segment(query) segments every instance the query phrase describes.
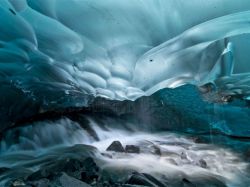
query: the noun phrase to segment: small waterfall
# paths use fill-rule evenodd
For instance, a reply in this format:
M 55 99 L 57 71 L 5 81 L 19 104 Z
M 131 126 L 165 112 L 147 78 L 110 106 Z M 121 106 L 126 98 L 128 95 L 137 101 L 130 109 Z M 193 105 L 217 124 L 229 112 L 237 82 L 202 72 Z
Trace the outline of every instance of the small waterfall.
M 56 146 L 64 145 L 68 146 L 76 144 L 85 143 L 87 144 L 92 142 L 93 138 L 88 134 L 88 132 L 81 128 L 79 124 L 70 120 L 66 118 L 61 119 L 56 121 L 48 121 L 38 122 L 27 126 L 15 128 L 15 129 L 8 130 L 2 139 L 0 146 L 0 152 L 11 152 L 21 150 L 34 150 Z
M 241 178 L 241 182 L 244 183 L 248 180 L 247 173 L 248 164 L 243 161 L 238 155 L 230 150 L 212 144 L 202 143 L 196 143 L 194 138 L 174 133 L 166 132 L 150 133 L 141 131 L 138 124 L 127 123 L 115 118 L 100 118 L 86 115 L 84 120 L 74 120 L 64 117 L 58 120 L 37 122 L 29 125 L 8 130 L 4 135 L 0 143 L 0 165 L 8 167 L 19 166 L 23 164 L 30 166 L 38 160 L 42 159 L 46 161 L 47 156 L 60 157 L 60 154 L 64 154 L 64 150 L 77 144 L 89 145 L 97 148 L 97 152 L 102 153 L 96 155 L 96 159 L 107 164 L 102 164 L 102 170 L 113 168 L 114 172 L 118 168 L 130 168 L 130 170 L 152 173 L 156 175 L 161 174 L 169 177 L 174 180 L 176 173 L 181 176 L 187 176 L 190 178 L 205 178 L 222 181 L 236 186 L 241 183 L 232 183 Z M 119 140 L 125 148 L 126 145 L 134 145 L 140 147 L 140 154 L 119 153 L 106 151 L 106 149 L 112 142 Z M 60 148 L 61 151 L 53 152 L 53 148 Z M 18 159 L 18 162 L 13 163 L 13 158 Z M 161 150 L 156 155 L 155 149 Z
M 43 121 L 12 129 L 9 130 L 4 134 L 0 143 L 0 153 L 11 152 L 22 150 L 35 150 L 44 149 L 56 146 L 71 146 L 77 144 L 87 144 L 89 145 L 108 140 L 112 137 L 115 139 L 129 136 L 131 132 L 135 131 L 135 124 L 126 123 L 122 123 L 121 121 L 113 119 L 104 119 L 98 123 L 94 118 L 87 116 L 83 123 L 82 121 L 79 122 L 73 121 L 68 118 L 64 117 L 58 120 L 54 121 Z

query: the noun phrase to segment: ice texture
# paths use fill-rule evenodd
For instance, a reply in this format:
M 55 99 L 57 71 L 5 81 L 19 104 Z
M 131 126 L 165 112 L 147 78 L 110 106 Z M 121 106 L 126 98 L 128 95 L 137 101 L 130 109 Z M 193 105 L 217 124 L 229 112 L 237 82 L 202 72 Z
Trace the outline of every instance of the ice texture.
M 57 106 L 81 106 L 85 104 L 86 96 L 103 97 L 116 100 L 134 100 L 144 95 L 150 95 L 160 89 L 165 88 L 173 88 L 185 84 L 201 85 L 212 82 L 226 94 L 242 94 L 244 98 L 248 99 L 250 94 L 249 87 L 250 57 L 246 55 L 242 57 L 241 53 L 246 51 L 250 47 L 250 43 L 245 42 L 250 37 L 250 0 L 219 0 L 201 1 L 195 0 L 191 3 L 185 0 L 151 0 L 145 1 L 129 0 L 123 1 L 107 0 L 103 1 L 87 0 L 0 0 L 0 77 L 1 85 L 0 90 L 2 107 L 10 106 L 9 111 L 17 108 L 21 111 L 31 105 L 43 108 Z M 0 109 L 6 111 L 6 107 Z

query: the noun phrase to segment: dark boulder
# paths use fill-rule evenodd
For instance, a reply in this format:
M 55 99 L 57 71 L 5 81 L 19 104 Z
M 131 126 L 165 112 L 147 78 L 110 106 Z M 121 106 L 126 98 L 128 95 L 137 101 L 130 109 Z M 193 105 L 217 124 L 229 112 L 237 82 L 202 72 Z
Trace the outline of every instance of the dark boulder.
M 207 168 L 207 163 L 204 159 L 200 159 L 199 162 L 200 167 L 205 168 Z
M 116 141 L 112 142 L 112 144 L 105 150 L 108 151 L 123 152 L 125 152 L 125 151 L 120 141 Z
M 10 168 L 2 167 L 0 169 L 0 174 L 2 174 L 10 170 Z
M 167 185 L 165 185 L 158 180 L 152 176 L 148 174 L 144 173 L 140 173 L 134 172 L 127 182 L 125 183 L 127 184 L 134 185 L 138 185 L 154 187 L 164 187 Z
M 27 179 L 30 181 L 36 181 L 41 179 L 46 178 L 50 180 L 54 180 L 55 176 L 63 172 L 70 176 L 88 183 L 91 183 L 98 178 L 99 174 L 98 175 L 99 169 L 99 168 L 96 164 L 93 159 L 89 157 L 83 160 L 79 159 L 71 158 L 67 158 L 60 160 L 59 160 L 52 164 L 43 167 L 39 170 L 30 175 Z
M 138 146 L 132 145 L 126 145 L 125 150 L 126 153 L 135 153 L 139 154 L 140 152 L 140 148 Z
M 86 183 L 72 177 L 67 175 L 66 173 L 63 173 L 57 177 L 53 182 L 52 181 L 50 186 L 67 187 L 91 187 L 90 185 Z
M 186 177 L 182 179 L 183 186 L 188 187 L 201 187 L 199 186 L 206 187 L 226 187 L 228 186 L 224 183 L 224 179 L 222 177 L 214 176 L 209 176 L 201 174 L 199 175 Z
M 152 153 L 156 155 L 161 156 L 161 149 L 157 146 L 153 145 L 152 148 L 153 148 Z
M 41 179 L 41 180 L 29 182 L 28 184 L 29 184 L 33 187 L 33 186 L 38 187 L 49 187 L 49 185 L 50 181 L 47 179 Z

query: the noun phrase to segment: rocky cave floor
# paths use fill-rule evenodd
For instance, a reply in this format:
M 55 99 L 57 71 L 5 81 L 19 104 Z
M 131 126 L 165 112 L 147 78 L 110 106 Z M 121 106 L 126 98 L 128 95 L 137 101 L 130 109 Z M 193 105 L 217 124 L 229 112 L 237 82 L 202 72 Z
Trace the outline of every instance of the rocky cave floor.
M 201 186 L 210 187 L 218 187 L 233 186 L 246 187 L 250 184 L 249 175 L 250 169 L 249 165 L 250 151 L 247 151 L 248 141 L 241 140 L 232 140 L 230 143 L 236 145 L 241 141 L 240 145 L 245 145 L 245 150 L 244 154 L 235 152 L 225 147 L 215 145 L 215 142 L 229 142 L 225 137 L 197 136 L 185 136 L 172 133 L 148 134 L 135 135 L 131 133 L 125 137 L 109 138 L 103 141 L 95 142 L 90 145 L 78 144 L 71 146 L 53 147 L 49 149 L 37 151 L 20 151 L 3 154 L 0 155 L 1 166 L 0 171 L 0 177 L 1 185 L 7 187 L 88 187 L 92 186 L 101 187 L 116 187 L 120 186 L 125 187 L 147 186 L 160 187 L 197 187 Z

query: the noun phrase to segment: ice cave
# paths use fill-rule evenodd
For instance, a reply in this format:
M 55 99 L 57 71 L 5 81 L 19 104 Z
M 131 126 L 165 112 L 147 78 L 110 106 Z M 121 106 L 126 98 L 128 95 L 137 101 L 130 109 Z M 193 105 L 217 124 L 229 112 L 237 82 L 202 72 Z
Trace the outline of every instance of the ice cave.
M 250 187 L 250 0 L 0 0 L 0 187 Z

